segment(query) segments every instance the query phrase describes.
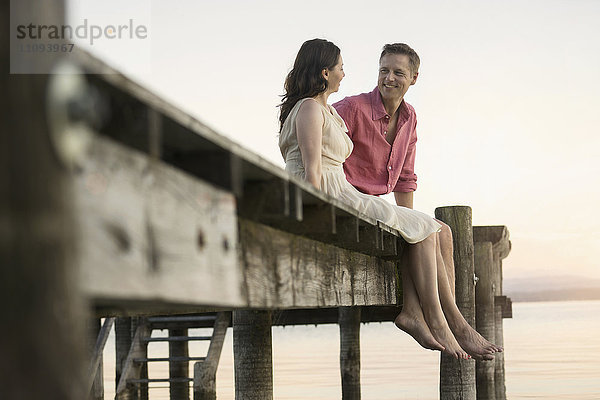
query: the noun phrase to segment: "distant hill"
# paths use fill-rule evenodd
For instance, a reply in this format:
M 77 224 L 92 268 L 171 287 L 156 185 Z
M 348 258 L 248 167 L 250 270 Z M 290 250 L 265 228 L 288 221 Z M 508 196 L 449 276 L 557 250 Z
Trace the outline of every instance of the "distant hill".
M 600 300 L 600 279 L 591 279 L 577 276 L 565 275 L 563 276 L 556 276 L 529 278 L 505 279 L 503 283 L 503 290 L 504 294 L 516 302 L 523 301 L 552 301 L 575 300 Z

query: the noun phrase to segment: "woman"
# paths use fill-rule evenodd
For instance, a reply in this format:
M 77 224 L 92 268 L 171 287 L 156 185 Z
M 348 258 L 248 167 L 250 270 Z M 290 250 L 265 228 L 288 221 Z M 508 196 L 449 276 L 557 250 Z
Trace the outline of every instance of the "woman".
M 346 125 L 335 109 L 327 104 L 329 95 L 337 91 L 344 76 L 339 48 L 332 43 L 321 39 L 314 39 L 305 42 L 300 49 L 293 67 L 285 81 L 285 94 L 281 105 L 279 146 L 286 163 L 287 171 L 308 181 L 315 187 L 400 231 L 404 239 L 409 243 L 408 262 L 403 271 L 403 290 L 404 302 L 402 311 L 394 321 L 397 326 L 408 333 L 422 346 L 429 349 L 442 351 L 456 358 L 469 359 L 470 355 L 479 359 L 493 359 L 492 353 L 502 350 L 486 340 L 468 325 L 457 308 L 441 254 L 438 235 L 440 224 L 427 215 L 408 208 L 395 206 L 380 198 L 360 193 L 346 179 L 342 164 L 352 151 L 353 145 L 347 134 Z

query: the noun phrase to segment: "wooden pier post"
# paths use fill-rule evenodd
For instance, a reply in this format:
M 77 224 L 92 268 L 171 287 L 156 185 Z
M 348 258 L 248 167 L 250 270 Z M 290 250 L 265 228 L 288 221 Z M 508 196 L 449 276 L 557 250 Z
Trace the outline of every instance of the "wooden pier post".
M 273 379 L 271 315 L 270 311 L 241 310 L 233 312 L 233 340 L 235 387 L 235 400 L 273 400 Z
M 455 282 L 456 302 L 465 319 L 471 326 L 475 326 L 475 305 L 474 260 L 472 218 L 471 208 L 466 206 L 453 206 L 451 207 L 440 207 L 435 210 L 436 217 L 447 224 L 451 228 L 454 241 Z M 457 360 L 442 353 L 440 364 L 440 400 L 474 400 L 476 396 L 475 360 Z
M 506 258 L 510 252 L 511 248 L 508 229 L 504 226 L 478 226 L 474 228 L 474 240 L 477 242 L 483 242 L 488 241 L 492 243 L 493 263 L 493 279 L 495 324 L 494 331 L 495 339 L 494 343 L 500 346 L 504 347 L 503 334 L 503 325 L 504 303 L 502 295 L 502 259 Z M 494 376 L 495 400 L 506 400 L 504 357 L 504 353 L 495 353 L 494 366 Z
M 0 2 L 0 15 L 6 25 L 0 37 L 0 47 L 3 57 L 0 67 L 0 119 L 2 126 L 0 130 L 0 283 L 0 313 L 2 317 L 2 328 L 0 332 L 0 397 L 7 399 L 79 400 L 88 397 L 85 393 L 86 372 L 84 334 L 84 303 L 77 288 L 77 236 L 71 192 L 70 172 L 58 156 L 52 142 L 46 110 L 47 86 L 52 74 L 10 74 L 10 38 L 16 34 L 10 28 L 26 19 L 40 24 L 61 26 L 64 22 L 64 1 L 42 2 L 31 0 Z M 40 63 L 55 63 L 60 53 L 49 52 L 40 57 Z M 12 16 L 22 16 L 21 21 L 16 21 Z
M 342 388 L 342 400 L 361 400 L 360 371 L 360 333 L 361 311 L 360 307 L 340 307 L 338 310 L 338 322 L 340 330 L 340 364 Z
M 508 255 L 509 250 L 503 253 L 502 249 L 497 249 L 494 253 L 494 261 L 496 296 L 495 301 L 495 343 L 499 346 L 504 347 L 503 327 L 504 309 L 504 302 L 500 302 L 498 298 L 502 296 L 502 259 Z M 495 378 L 496 400 L 506 400 L 505 371 L 505 357 L 504 352 L 498 354 L 495 358 Z
M 186 380 L 179 382 L 170 382 L 169 386 L 170 400 L 189 400 L 189 384 Z M 189 361 L 170 360 L 169 363 L 169 379 L 185 378 L 189 378 Z M 169 358 L 186 358 L 189 356 L 188 343 L 187 341 L 169 341 Z M 188 329 L 169 329 L 169 337 L 186 337 L 188 334 Z
M 485 338 L 493 342 L 495 341 L 495 323 L 494 292 L 493 255 L 491 242 L 475 242 L 474 247 L 475 271 L 478 278 L 476 288 L 476 323 L 477 331 Z M 495 360 L 488 361 L 482 360 L 476 362 L 477 400 L 495 400 L 495 388 L 494 384 Z
M 505 374 L 504 352 L 495 354 L 495 372 L 494 376 L 495 392 L 495 400 L 506 400 Z M 495 304 L 495 344 L 504 347 L 503 334 L 503 327 L 502 306 L 499 304 Z

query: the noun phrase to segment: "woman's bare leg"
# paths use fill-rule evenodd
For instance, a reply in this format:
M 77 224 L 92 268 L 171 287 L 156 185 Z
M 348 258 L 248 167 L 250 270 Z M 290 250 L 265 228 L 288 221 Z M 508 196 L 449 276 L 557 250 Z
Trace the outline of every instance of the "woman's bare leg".
M 450 284 L 447 268 L 445 266 L 441 243 L 436 246 L 436 255 L 438 279 L 438 287 L 441 304 L 447 321 L 450 328 L 461 347 L 474 357 L 486 359 L 493 359 L 492 353 L 503 350 L 500 347 L 495 345 L 487 340 L 468 324 L 460 312 L 456 304 L 454 293 Z
M 407 263 L 404 261 L 402 273 L 403 299 L 403 305 L 401 313 L 397 316 L 394 322 L 396 326 L 410 335 L 424 348 L 432 350 L 444 350 L 443 346 L 435 340 L 425 321 L 417 293 L 413 282 L 407 267 Z
M 469 358 L 468 354 L 461 348 L 451 331 L 442 310 L 438 293 L 438 289 L 437 254 L 436 250 L 437 244 L 436 234 L 433 234 L 421 242 L 410 246 L 408 253 L 408 261 L 406 271 L 410 276 L 419 300 L 425 321 L 432 335 L 436 341 L 444 347 L 444 352 L 457 358 L 461 358 L 465 359 Z

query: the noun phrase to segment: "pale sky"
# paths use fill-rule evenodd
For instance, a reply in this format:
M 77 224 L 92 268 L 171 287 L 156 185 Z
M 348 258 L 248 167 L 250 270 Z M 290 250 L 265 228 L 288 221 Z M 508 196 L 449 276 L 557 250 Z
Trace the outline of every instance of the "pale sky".
M 568 275 L 600 278 L 597 252 L 600 248 L 599 186 L 600 165 L 600 2 L 592 0 L 534 1 L 437 1 L 376 3 L 360 1 L 203 1 L 193 0 L 115 1 L 69 0 L 69 23 L 78 25 L 85 17 L 91 24 L 128 23 L 129 19 L 149 27 L 147 40 L 99 40 L 91 46 L 75 41 L 157 94 L 237 142 L 279 166 L 284 166 L 277 144 L 277 105 L 283 92 L 283 82 L 303 41 L 317 37 L 331 40 L 341 48 L 346 75 L 339 92 L 330 97 L 330 103 L 349 95 L 370 91 L 376 86 L 378 56 L 384 43 L 406 42 L 421 55 L 420 78 L 405 97 L 415 107 L 418 117 L 417 171 L 419 188 L 415 194 L 415 208 L 433 215 L 435 207 L 447 205 L 471 205 L 474 225 L 507 225 L 514 249 L 504 263 L 504 278 Z

